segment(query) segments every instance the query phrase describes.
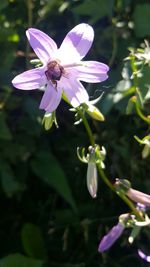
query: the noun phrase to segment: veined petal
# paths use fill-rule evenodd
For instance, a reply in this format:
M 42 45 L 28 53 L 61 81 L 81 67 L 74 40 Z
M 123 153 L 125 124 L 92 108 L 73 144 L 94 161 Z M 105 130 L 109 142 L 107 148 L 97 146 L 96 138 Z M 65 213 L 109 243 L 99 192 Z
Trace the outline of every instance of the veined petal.
M 42 86 L 46 84 L 46 77 L 44 72 L 44 68 L 43 67 L 41 68 L 37 68 L 26 71 L 16 76 L 12 81 L 13 86 L 19 89 L 27 90 L 38 89 Z
M 77 66 L 72 68 L 72 70 L 78 79 L 85 82 L 96 83 L 104 81 L 108 78 L 107 71 L 108 73 L 109 67 L 107 65 L 96 61 L 85 61 L 82 66 Z
M 61 45 L 58 51 L 59 59 L 63 61 L 64 63 L 75 62 L 76 62 L 82 59 L 88 52 L 92 44 L 94 37 L 94 33 L 93 29 L 90 25 L 83 23 L 81 23 L 73 28 L 66 36 Z
M 53 39 L 48 36 L 48 35 L 41 31 L 37 29 L 33 28 L 29 28 L 26 32 L 26 34 L 31 46 L 36 54 L 42 62 L 43 64 L 47 64 L 49 60 L 53 58 L 55 53 L 57 50 L 57 46 Z
M 76 78 L 69 79 L 69 78 L 67 79 L 63 77 L 61 80 L 61 84 L 64 91 L 67 97 L 71 104 L 74 108 L 78 107 L 80 104 L 85 103 L 89 100 L 89 97 L 85 89 L 81 83 L 77 80 L 74 79 Z
M 55 89 L 53 85 L 49 83 L 45 91 L 40 104 L 40 109 L 44 109 L 45 111 L 52 112 L 57 108 L 61 100 L 62 93 L 62 89 L 58 88 Z

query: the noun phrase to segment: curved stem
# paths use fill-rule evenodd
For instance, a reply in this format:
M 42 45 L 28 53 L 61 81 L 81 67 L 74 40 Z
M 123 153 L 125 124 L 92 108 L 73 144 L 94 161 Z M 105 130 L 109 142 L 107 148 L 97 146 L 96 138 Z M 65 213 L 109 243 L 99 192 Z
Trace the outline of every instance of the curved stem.
M 111 183 L 104 172 L 99 163 L 97 163 L 97 168 L 100 175 L 105 184 L 114 192 L 125 202 L 136 216 L 138 219 L 143 221 L 143 218 L 134 205 L 124 194 L 120 194 L 122 193 L 116 191 L 114 186 Z M 78 108 L 77 110 L 81 117 L 84 125 L 86 129 L 92 146 L 96 146 L 95 145 L 93 134 L 88 122 L 84 115 L 82 111 Z
M 77 110 L 79 114 L 82 119 L 84 125 L 88 134 L 90 142 L 93 147 L 95 146 L 95 142 L 94 139 L 93 134 L 90 127 L 88 122 L 86 118 L 80 108 L 77 108 Z
M 119 194 L 119 196 L 130 208 L 137 217 L 138 219 L 143 220 L 143 218 L 139 213 L 134 205 L 125 195 L 120 193 L 116 191 L 113 185 L 112 185 L 107 177 L 104 172 L 100 165 L 101 164 L 97 164 L 97 167 L 100 175 L 102 179 L 105 183 L 113 192 L 117 193 L 118 196 Z

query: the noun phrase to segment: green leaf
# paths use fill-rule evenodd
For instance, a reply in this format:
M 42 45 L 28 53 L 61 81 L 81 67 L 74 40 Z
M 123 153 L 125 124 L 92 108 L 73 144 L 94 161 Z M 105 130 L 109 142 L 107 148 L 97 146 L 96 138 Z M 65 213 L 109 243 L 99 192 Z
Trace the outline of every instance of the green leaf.
M 6 123 L 4 115 L 1 111 L 0 114 L 0 139 L 9 140 L 11 140 L 12 137 L 9 129 Z
M 42 267 L 43 265 L 43 261 L 37 260 L 30 258 L 24 256 L 18 253 L 14 254 L 11 254 L 0 260 L 0 267 Z
M 105 16 L 110 16 L 112 15 L 113 5 L 114 0 L 87 0 L 73 9 L 75 12 L 76 13 L 80 15 L 84 15 L 92 17 L 91 21 L 94 23 L 98 20 Z
M 134 11 L 133 17 L 135 26 L 135 32 L 137 37 L 141 37 L 150 36 L 150 4 L 140 4 L 142 5 L 137 5 Z
M 1 177 L 1 181 L 2 187 L 5 193 L 8 197 L 12 197 L 15 194 L 17 194 L 24 191 L 25 189 L 25 185 L 17 181 L 11 168 L 8 164 L 3 161 L 1 163 L 0 161 Z
M 24 223 L 21 233 L 22 242 L 24 249 L 24 250 L 27 255 L 37 259 L 44 259 L 46 254 L 45 252 L 44 241 L 42 235 L 42 234 L 39 227 L 35 225 L 30 223 L 26 223 L 25 225 Z
M 0 11 L 8 6 L 9 3 L 8 0 L 1 0 L 0 3 Z
M 38 155 L 31 163 L 32 168 L 35 174 L 46 183 L 50 186 L 52 186 L 66 201 L 70 204 L 74 211 L 76 211 L 76 205 L 74 200 L 68 183 L 64 172 L 57 160 L 52 154 L 47 152 L 46 153 L 42 152 L 38 154 Z

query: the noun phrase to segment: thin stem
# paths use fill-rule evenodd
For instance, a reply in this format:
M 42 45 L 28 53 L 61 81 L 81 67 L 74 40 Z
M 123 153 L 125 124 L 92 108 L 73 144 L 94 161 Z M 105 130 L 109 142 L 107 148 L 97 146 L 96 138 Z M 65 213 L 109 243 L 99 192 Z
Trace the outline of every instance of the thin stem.
M 91 145 L 94 147 L 95 146 L 95 142 L 94 139 L 93 134 L 90 127 L 88 122 L 86 118 L 80 108 L 77 108 L 77 110 L 79 114 L 82 119 L 84 125 L 87 131 Z
M 104 172 L 100 165 L 101 164 L 97 164 L 97 167 L 100 175 L 102 179 L 105 183 L 113 192 L 117 193 L 118 196 L 119 194 L 119 196 L 130 208 L 137 217 L 139 219 L 143 221 L 143 217 L 141 216 L 132 202 L 123 194 L 117 192 L 114 187 L 110 182 Z
M 97 168 L 100 175 L 105 184 L 114 192 L 129 206 L 132 211 L 136 216 L 138 219 L 143 221 L 143 218 L 138 211 L 134 205 L 125 195 L 121 193 L 116 191 L 114 187 L 109 180 L 101 167 L 101 166 L 98 162 L 97 164 Z M 95 145 L 93 134 L 88 122 L 84 115 L 84 113 L 78 107 L 78 112 L 82 119 L 84 125 L 86 129 L 92 146 L 96 146 Z
M 138 104 L 136 101 L 135 105 L 137 113 L 141 119 L 148 123 L 149 125 L 150 123 L 150 117 L 149 116 L 147 117 L 143 114 L 138 106 Z
M 101 164 L 97 164 L 97 168 L 100 175 L 102 179 L 105 183 L 111 190 L 115 192 L 115 188 L 114 187 L 109 180 L 105 174 L 103 170 L 100 165 Z
M 120 197 L 130 208 L 139 220 L 144 221 L 144 218 L 143 217 L 138 211 L 132 202 L 123 194 L 117 192 L 117 193 Z

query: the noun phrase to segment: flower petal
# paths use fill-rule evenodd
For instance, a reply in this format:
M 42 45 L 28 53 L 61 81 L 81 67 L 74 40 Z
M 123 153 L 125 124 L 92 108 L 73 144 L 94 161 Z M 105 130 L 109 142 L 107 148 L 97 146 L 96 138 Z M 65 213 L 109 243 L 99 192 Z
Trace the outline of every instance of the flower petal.
M 146 255 L 141 249 L 138 249 L 138 254 L 141 258 L 147 262 L 149 262 L 150 264 L 150 255 Z
M 42 62 L 43 64 L 47 64 L 49 60 L 53 58 L 55 53 L 57 50 L 57 46 L 53 39 L 48 36 L 48 35 L 41 31 L 37 29 L 33 28 L 29 28 L 26 32 L 26 34 L 31 46 L 36 54 Z
M 78 66 L 71 69 L 77 73 L 75 74 L 78 79 L 85 82 L 96 83 L 104 81 L 108 78 L 107 71 L 108 73 L 109 67 L 107 65 L 96 61 L 85 61 L 82 66 Z
M 85 103 L 89 100 L 89 97 L 85 89 L 81 83 L 73 78 L 67 79 L 63 77 L 61 79 L 61 84 L 64 91 L 67 97 L 71 104 L 74 108 L 78 107 L 80 104 Z
M 46 84 L 46 77 L 44 72 L 44 68 L 34 68 L 36 69 L 29 70 L 22 73 L 16 76 L 12 81 L 13 86 L 19 89 L 27 90 L 38 89 L 42 86 Z
M 45 111 L 52 112 L 57 108 L 61 100 L 62 90 L 63 89 L 57 88 L 55 90 L 54 86 L 53 86 L 49 83 L 45 91 L 40 104 L 40 109 L 44 109 Z
M 60 60 L 61 60 L 64 62 L 68 63 L 73 61 L 76 62 L 83 58 L 88 52 L 92 44 L 94 36 L 94 32 L 92 27 L 90 25 L 83 23 L 76 26 L 67 34 L 60 47 L 58 51 Z

